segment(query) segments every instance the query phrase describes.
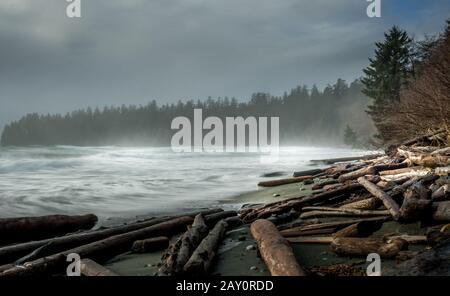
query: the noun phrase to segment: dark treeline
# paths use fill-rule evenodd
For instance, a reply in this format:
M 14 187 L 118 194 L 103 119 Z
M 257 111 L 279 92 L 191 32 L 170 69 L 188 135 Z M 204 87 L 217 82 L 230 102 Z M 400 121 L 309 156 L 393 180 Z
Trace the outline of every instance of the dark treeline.
M 16 146 L 39 145 L 71 145 L 88 146 L 111 145 L 142 145 L 165 146 L 170 145 L 170 139 L 176 131 L 170 129 L 172 119 L 178 116 L 185 116 L 193 120 L 193 108 L 203 108 L 203 118 L 214 116 L 221 118 L 243 116 L 266 117 L 276 116 L 280 117 L 280 143 L 285 145 L 305 143 L 312 144 L 332 143 L 339 144 L 343 142 L 344 133 L 350 129 L 354 134 L 351 145 L 360 145 L 366 142 L 373 131 L 370 121 L 364 111 L 369 103 L 369 99 L 362 93 L 363 84 L 358 80 L 348 84 L 340 78 L 336 83 L 320 90 L 316 87 L 299 86 L 281 96 L 273 96 L 267 93 L 254 93 L 248 102 L 239 101 L 234 98 L 209 98 L 205 101 L 189 101 L 172 104 L 158 105 L 155 100 L 144 106 L 124 105 L 120 107 L 89 108 L 76 111 L 63 115 L 51 115 L 29 114 L 16 121 L 6 125 L 2 133 L 1 142 L 3 146 L 12 145 Z

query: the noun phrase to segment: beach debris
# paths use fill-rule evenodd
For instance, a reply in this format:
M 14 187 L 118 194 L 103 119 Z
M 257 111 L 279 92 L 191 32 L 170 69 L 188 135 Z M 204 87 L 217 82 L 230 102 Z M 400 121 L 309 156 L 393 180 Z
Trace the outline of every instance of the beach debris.
M 184 272 L 193 275 L 204 275 L 208 273 L 213 262 L 213 260 L 216 254 L 216 251 L 220 243 L 224 236 L 226 230 L 228 226 L 225 221 L 221 220 L 214 227 L 209 233 L 201 242 L 195 250 L 190 258 L 184 267 Z
M 160 237 L 156 237 L 142 240 L 138 240 L 134 242 L 132 246 L 131 251 L 135 253 L 148 253 L 167 248 L 169 244 L 169 238 L 167 237 L 162 236 Z
M 173 234 L 178 233 L 187 227 L 193 221 L 192 217 L 186 216 L 168 220 L 168 221 L 156 224 L 151 226 L 125 233 L 116 235 L 68 250 L 48 256 L 29 262 L 22 266 L 19 266 L 3 271 L 0 276 L 14 276 L 37 275 L 49 275 L 64 272 L 67 262 L 67 256 L 73 253 L 77 254 L 82 258 L 88 258 L 98 262 L 103 262 L 117 255 L 124 253 L 130 249 L 134 241 L 150 237 L 174 235 Z
M 87 276 L 118 276 L 118 274 L 117 274 L 109 269 L 108 269 L 92 260 L 85 258 L 87 259 L 82 259 L 80 262 L 80 271 L 82 275 Z
M 0 218 L 0 243 L 5 244 L 29 241 L 48 238 L 63 235 L 81 230 L 88 230 L 95 226 L 98 220 L 97 216 L 90 214 L 85 215 L 70 216 L 66 215 L 52 215 L 36 217 L 3 218 Z
M 308 179 L 313 179 L 313 176 L 303 176 L 301 177 L 297 177 L 282 179 L 267 181 L 263 181 L 258 183 L 258 186 L 263 187 L 273 187 L 287 184 L 298 183 L 302 182 Z
M 346 256 L 367 257 L 370 253 L 375 253 L 379 254 L 381 258 L 395 258 L 399 252 L 408 248 L 408 242 L 405 240 L 400 238 L 392 239 L 385 241 L 381 238 L 366 238 L 344 237 L 338 237 L 333 239 L 330 246 L 332 251 L 340 255 Z
M 269 221 L 264 219 L 260 219 L 251 224 L 251 232 L 257 243 L 260 254 L 272 276 L 302 276 L 307 275 L 303 269 L 298 263 L 288 242 L 279 232 L 274 224 Z
M 185 265 L 196 248 L 208 233 L 209 229 L 204 220 L 203 215 L 199 214 L 195 217 L 194 221 L 184 234 L 179 237 L 174 243 L 169 246 L 162 256 L 161 265 L 158 271 L 158 275 L 175 275 L 182 272 Z

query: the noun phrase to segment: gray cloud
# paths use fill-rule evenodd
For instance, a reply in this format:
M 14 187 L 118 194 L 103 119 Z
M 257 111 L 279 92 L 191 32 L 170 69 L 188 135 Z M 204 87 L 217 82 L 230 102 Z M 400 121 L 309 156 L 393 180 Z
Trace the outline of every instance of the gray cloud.
M 372 52 L 374 41 L 381 39 L 384 31 L 395 23 L 421 36 L 438 32 L 449 15 L 450 5 L 447 0 L 426 1 L 426 5 L 417 6 L 417 1 L 397 1 L 397 7 L 383 0 L 383 18 L 370 20 L 365 14 L 367 2 L 363 0 L 279 0 L 107 0 L 83 1 L 83 18 L 79 20 L 68 19 L 65 15 L 66 2 L 62 0 L 1 0 L 0 5 L 0 129 L 3 124 L 28 112 L 65 112 L 79 107 L 113 104 L 144 104 L 152 99 L 164 102 L 190 98 L 201 99 L 211 96 L 234 96 L 245 99 L 254 91 L 266 91 L 278 94 L 300 83 L 325 85 L 340 77 L 349 80 L 357 78 Z

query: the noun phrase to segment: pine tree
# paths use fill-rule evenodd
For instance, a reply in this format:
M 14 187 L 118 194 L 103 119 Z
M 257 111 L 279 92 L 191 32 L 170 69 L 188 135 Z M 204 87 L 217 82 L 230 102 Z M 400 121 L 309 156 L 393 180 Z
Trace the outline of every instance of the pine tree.
M 412 47 L 413 42 L 406 32 L 395 26 L 385 33 L 385 41 L 376 43 L 375 57 L 369 59 L 370 64 L 367 68 L 363 70 L 365 75 L 362 80 L 364 86 L 363 93 L 372 99 L 372 103 L 367 111 L 373 120 L 378 131 L 377 137 L 383 142 L 386 140 L 382 130 L 386 128 L 383 124 L 384 116 L 391 106 L 400 100 L 400 91 L 406 84 L 408 79 L 414 74 L 412 57 L 413 53 Z

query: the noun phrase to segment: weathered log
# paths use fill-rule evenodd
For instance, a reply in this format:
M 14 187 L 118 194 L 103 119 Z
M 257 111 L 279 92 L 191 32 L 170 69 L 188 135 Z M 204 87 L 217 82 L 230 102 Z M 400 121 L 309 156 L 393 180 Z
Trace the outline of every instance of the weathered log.
M 334 179 L 330 179 L 332 180 L 327 180 L 319 183 L 312 186 L 312 190 L 316 190 L 324 188 L 324 186 L 329 185 L 334 185 L 339 183 L 339 181 Z
M 358 183 L 365 187 L 367 191 L 371 193 L 373 195 L 381 200 L 386 208 L 387 209 L 388 209 L 392 216 L 395 221 L 399 218 L 399 207 L 397 204 L 390 196 L 380 189 L 374 184 L 370 182 L 366 179 L 364 177 L 360 177 L 359 179 L 358 177 Z
M 11 263 L 20 258 L 29 254 L 42 246 L 49 244 L 48 247 L 40 252 L 41 257 L 59 252 L 106 238 L 111 236 L 129 232 L 161 223 L 182 216 L 176 216 L 172 217 L 167 217 L 153 218 L 139 222 L 122 225 L 106 229 L 85 232 L 73 234 L 61 237 L 17 244 L 0 248 L 0 264 Z M 201 211 L 202 214 L 211 214 L 224 210 L 218 209 Z M 189 213 L 185 216 L 196 216 L 199 212 L 194 213 Z
M 442 153 L 434 153 L 437 151 L 431 152 L 428 151 L 424 152 L 419 149 L 415 148 L 415 149 L 411 148 L 407 149 L 406 147 L 400 147 L 396 149 L 398 154 L 399 155 L 403 156 L 409 159 L 412 163 L 426 167 L 435 168 L 441 166 L 448 166 L 450 163 L 450 156 L 446 154 L 448 150 L 443 150 Z
M 224 220 L 227 224 L 230 229 L 237 227 L 243 224 L 243 223 L 242 219 L 238 216 L 233 216 L 235 217 L 229 217 L 224 219 Z
M 450 174 L 450 166 L 446 166 L 448 167 L 439 167 L 434 170 L 434 173 L 437 175 L 442 176 L 446 176 Z
M 336 232 L 337 228 L 326 228 L 322 229 L 302 230 L 296 230 L 288 229 L 280 231 L 280 234 L 284 237 L 296 237 L 307 236 L 318 235 L 331 234 L 335 232 Z
M 371 235 L 382 227 L 383 223 L 384 222 L 380 220 L 377 220 L 373 221 L 362 221 L 351 225 L 343 229 L 336 232 L 333 236 L 334 238 L 341 237 L 367 237 Z
M 431 205 L 430 194 L 430 190 L 424 186 L 421 182 L 417 182 L 409 187 L 404 194 L 404 199 L 401 207 L 399 211 L 399 218 L 404 221 L 416 221 L 422 218 L 424 213 L 429 210 Z
M 424 244 L 428 242 L 427 237 L 424 235 L 411 235 L 404 234 L 400 235 L 388 235 L 383 238 L 387 241 L 397 239 L 401 239 L 406 241 L 410 244 Z
M 373 166 L 368 166 L 352 172 L 342 175 L 341 175 L 338 179 L 339 182 L 344 183 L 345 181 L 352 180 L 356 179 L 362 176 L 369 175 L 373 175 L 377 173 L 376 168 Z
M 337 179 L 342 183 L 349 180 L 353 180 L 363 176 L 370 175 L 374 175 L 380 172 L 385 171 L 407 167 L 407 163 L 400 163 L 398 164 L 383 164 L 364 167 L 356 171 L 355 171 L 342 175 Z
M 415 166 L 413 167 L 409 167 L 392 170 L 388 170 L 379 172 L 379 173 L 381 176 L 386 175 L 399 175 L 403 174 L 414 173 L 418 171 L 422 171 L 424 170 L 431 171 L 421 166 Z
M 220 220 L 209 233 L 201 242 L 195 250 L 183 268 L 184 272 L 185 272 L 191 275 L 203 275 L 207 274 L 210 269 L 218 247 L 225 233 L 227 226 L 226 221 Z
M 315 236 L 311 237 L 291 237 L 287 238 L 288 242 L 296 244 L 329 244 L 333 241 L 333 237 L 329 236 L 324 237 L 320 236 L 313 237 Z
M 365 257 L 371 253 L 375 253 L 379 254 L 383 258 L 394 258 L 401 251 L 407 249 L 408 245 L 408 242 L 402 239 L 396 239 L 390 240 L 386 242 L 382 239 L 378 238 L 360 238 L 340 237 L 332 240 L 330 247 L 333 252 L 339 255 L 348 256 L 358 256 Z
M 251 228 L 251 232 L 257 243 L 259 251 L 263 260 L 268 268 L 272 276 L 302 276 L 306 275 L 304 271 L 298 263 L 288 242 L 278 231 L 274 224 L 269 221 L 261 219 L 252 223 Z
M 81 260 L 80 265 L 80 270 L 82 275 L 87 276 L 118 276 L 118 274 L 117 274 L 109 269 L 108 269 L 92 260 L 87 258 Z
M 171 244 L 162 257 L 162 263 L 158 271 L 158 275 L 175 275 L 182 272 L 185 265 L 194 251 L 205 237 L 208 233 L 209 229 L 204 220 L 202 215 L 200 214 L 196 216 L 192 225 L 183 235 L 179 237 L 175 243 Z
M 374 155 L 369 155 L 352 157 L 334 158 L 330 159 L 314 160 L 310 160 L 310 162 L 315 163 L 319 163 L 332 164 L 340 162 L 348 162 L 362 160 L 369 160 L 378 158 L 384 155 L 380 154 L 372 154 Z
M 253 209 L 244 213 L 241 213 L 241 217 L 245 223 L 251 222 L 257 219 L 265 218 L 269 217 L 274 214 L 278 214 L 282 213 L 287 212 L 293 209 L 298 209 L 305 205 L 315 203 L 322 202 L 335 197 L 351 193 L 362 188 L 361 184 L 355 183 L 351 183 L 353 184 L 344 185 L 338 188 L 318 194 L 309 196 L 293 198 L 282 201 L 267 204 L 264 206 L 259 208 Z
M 131 250 L 135 253 L 148 253 L 164 249 L 168 247 L 169 243 L 169 238 L 167 237 L 161 236 L 163 237 L 158 237 L 141 240 L 138 240 L 133 243 Z
M 295 233 L 313 230 L 329 229 L 338 230 L 353 224 L 358 223 L 364 221 L 379 221 L 384 222 L 389 219 L 386 217 L 374 217 L 376 218 L 354 219 L 343 221 L 334 222 L 320 223 L 299 226 L 287 229 L 281 231 L 282 234 L 288 236 L 295 236 Z
M 306 212 L 300 215 L 300 219 L 305 219 L 313 217 L 372 217 L 381 216 L 385 217 L 390 215 L 390 212 L 386 210 L 372 211 L 367 211 L 359 210 L 356 212 L 358 210 L 351 211 L 332 211 L 316 210 L 318 211 L 314 211 Z
M 350 209 L 369 210 L 373 210 L 379 208 L 382 203 L 379 199 L 375 197 L 371 197 L 371 198 L 364 199 L 359 201 L 357 201 L 343 205 L 339 208 L 346 209 Z
M 115 235 L 102 240 L 97 241 L 68 250 L 46 257 L 44 257 L 28 263 L 23 266 L 15 267 L 11 269 L 4 271 L 0 276 L 5 276 L 48 275 L 63 272 L 67 264 L 66 260 L 68 255 L 72 253 L 76 253 L 82 258 L 89 258 L 98 262 L 102 262 L 129 250 L 133 242 L 140 239 L 157 236 L 169 236 L 184 230 L 188 224 L 192 223 L 192 217 L 180 217 L 148 227 L 121 234 Z
M 308 170 L 296 172 L 293 173 L 293 177 L 297 177 L 312 176 L 323 173 L 325 171 L 322 169 L 310 169 L 312 170 Z
M 37 217 L 4 218 L 0 219 L 0 230 L 1 244 L 13 243 L 41 239 L 58 236 L 81 230 L 91 229 L 98 221 L 98 217 L 92 214 L 75 216 L 59 215 L 53 215 Z
M 416 177 L 424 177 L 430 174 L 431 170 L 426 168 L 423 168 L 425 169 L 413 171 L 400 174 L 388 175 L 383 175 L 382 174 L 381 179 L 385 181 L 390 181 L 397 182 Z
M 449 200 L 450 198 L 450 184 L 445 184 L 437 189 L 437 190 L 433 192 L 431 197 L 433 201 L 442 201 Z
M 228 210 L 230 211 L 224 211 L 208 215 L 204 217 L 204 220 L 207 226 L 212 228 L 218 221 L 231 217 L 233 217 L 237 216 L 237 212 L 233 210 Z
M 263 181 L 258 183 L 258 186 L 263 187 L 273 187 L 288 184 L 297 183 L 302 182 L 308 179 L 312 179 L 314 177 L 312 176 L 301 176 L 303 177 L 298 177 L 282 179 L 275 180 L 269 181 Z
M 450 201 L 445 201 L 443 202 L 437 202 L 433 203 L 433 219 L 437 221 L 450 221 Z

